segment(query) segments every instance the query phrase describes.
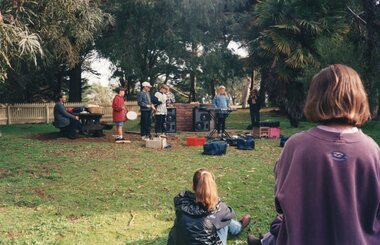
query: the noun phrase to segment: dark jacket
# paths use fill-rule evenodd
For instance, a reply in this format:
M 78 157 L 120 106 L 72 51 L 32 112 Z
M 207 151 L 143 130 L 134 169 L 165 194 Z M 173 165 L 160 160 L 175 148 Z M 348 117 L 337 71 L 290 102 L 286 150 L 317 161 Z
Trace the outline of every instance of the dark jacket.
M 251 107 L 257 110 L 260 110 L 261 108 L 261 104 L 260 100 L 261 102 L 260 96 L 257 95 L 256 97 L 256 101 L 255 101 L 256 103 L 253 102 L 253 95 L 250 95 L 248 98 L 248 103 L 250 106 Z
M 138 94 L 137 101 L 141 111 L 150 111 L 151 109 L 152 102 L 151 101 L 151 97 L 149 92 L 142 91 Z
M 222 243 L 217 234 L 217 230 L 221 229 L 229 224 L 234 216 L 234 210 L 221 201 L 220 201 L 214 210 L 210 211 L 205 210 L 201 205 L 195 202 L 195 194 L 189 191 L 178 194 L 174 199 L 174 203 L 176 214 L 174 225 L 169 234 L 168 245 L 218 245 Z
M 70 123 L 70 119 L 71 119 L 75 120 L 75 116 L 67 112 L 63 104 L 59 102 L 58 101 L 55 105 L 54 110 L 54 126 L 57 128 L 63 128 L 69 125 Z

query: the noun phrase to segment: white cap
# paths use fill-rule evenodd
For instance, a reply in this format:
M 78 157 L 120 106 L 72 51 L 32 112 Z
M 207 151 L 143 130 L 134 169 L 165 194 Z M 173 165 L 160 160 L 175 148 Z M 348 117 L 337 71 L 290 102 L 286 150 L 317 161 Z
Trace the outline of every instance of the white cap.
M 143 82 L 142 85 L 142 87 L 152 87 L 150 83 L 148 82 Z

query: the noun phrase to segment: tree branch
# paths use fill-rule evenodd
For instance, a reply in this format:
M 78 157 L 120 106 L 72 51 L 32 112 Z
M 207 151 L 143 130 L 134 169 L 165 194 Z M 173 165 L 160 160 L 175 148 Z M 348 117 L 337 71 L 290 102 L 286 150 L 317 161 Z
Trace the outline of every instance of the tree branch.
M 349 7 L 347 5 L 347 8 L 352 15 L 354 15 L 354 17 L 355 17 L 364 24 L 367 25 L 367 22 L 356 13 Z

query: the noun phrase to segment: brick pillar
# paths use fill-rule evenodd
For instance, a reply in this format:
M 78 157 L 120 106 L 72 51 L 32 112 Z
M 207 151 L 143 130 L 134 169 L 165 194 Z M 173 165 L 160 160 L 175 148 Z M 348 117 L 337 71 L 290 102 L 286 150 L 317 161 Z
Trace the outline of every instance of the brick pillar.
M 193 129 L 193 108 L 196 106 L 192 104 L 187 104 L 177 103 L 173 105 L 176 109 L 176 115 L 177 131 L 192 131 Z

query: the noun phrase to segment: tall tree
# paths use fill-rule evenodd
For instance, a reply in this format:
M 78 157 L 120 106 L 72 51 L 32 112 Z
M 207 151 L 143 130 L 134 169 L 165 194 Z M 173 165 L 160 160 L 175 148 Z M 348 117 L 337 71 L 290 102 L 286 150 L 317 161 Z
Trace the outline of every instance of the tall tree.
M 170 80 L 176 80 L 188 85 L 185 91 L 190 91 L 188 97 L 191 102 L 196 99 L 197 84 L 203 83 L 200 77 L 204 69 L 206 57 L 213 53 L 223 52 L 227 52 L 227 46 L 234 37 L 234 30 L 236 23 L 236 13 L 241 6 L 245 6 L 246 1 L 242 0 L 227 1 L 223 0 L 212 1 L 200 0 L 189 1 L 185 0 L 167 0 L 159 1 L 141 0 L 121 1 L 115 0 L 106 2 L 108 9 L 112 10 L 116 18 L 116 25 L 113 31 L 104 36 L 97 44 L 103 55 L 110 58 L 120 69 L 124 71 L 127 77 L 131 76 L 140 81 L 148 80 L 153 84 L 159 76 L 163 76 L 165 84 Z M 209 83 L 216 80 L 212 78 Z M 127 78 L 128 83 L 132 82 Z
M 334 35 L 338 37 L 347 33 L 349 29 L 344 20 L 344 15 L 343 11 L 345 7 L 344 3 L 324 0 L 319 1 L 303 0 L 270 0 L 257 3 L 254 10 L 256 17 L 254 24 L 253 32 L 255 35 L 251 43 L 252 52 L 256 59 L 256 65 L 259 69 L 262 76 L 262 85 L 261 87 L 268 90 L 270 99 L 288 114 L 291 124 L 297 128 L 298 122 L 303 115 L 303 105 L 305 97 L 305 89 L 304 72 L 309 66 L 319 66 L 318 56 L 315 45 L 318 39 L 327 36 Z
M 55 1 L 43 0 L 37 2 L 29 0 L 17 0 L 13 1 L 2 1 L 0 4 L 1 11 L 8 9 L 9 19 L 14 19 L 14 23 L 18 23 L 19 28 L 26 30 L 22 33 L 33 33 L 28 36 L 37 38 L 26 38 L 28 44 L 32 40 L 39 43 L 44 54 L 43 58 L 29 60 L 34 57 L 29 55 L 29 59 L 21 59 L 17 54 L 11 55 L 10 61 L 13 65 L 13 69 L 8 69 L 8 73 L 14 74 L 7 79 L 8 87 L 17 89 L 19 93 L 27 90 L 27 88 L 33 87 L 33 83 L 41 83 L 36 80 L 42 76 L 35 76 L 42 72 L 50 74 L 45 79 L 42 77 L 46 83 L 41 87 L 57 87 L 49 90 L 59 90 L 65 76 L 71 75 L 70 101 L 80 101 L 82 84 L 80 72 L 83 55 L 87 52 L 95 39 L 113 18 L 103 12 L 100 7 L 100 1 L 88 0 L 75 1 L 73 0 L 59 0 Z M 30 75 L 21 81 L 17 78 L 26 73 Z M 39 50 L 33 49 L 29 46 L 25 46 L 25 50 Z M 54 78 L 54 83 L 46 80 Z M 23 97 L 22 99 L 31 99 L 31 97 Z M 38 66 L 33 66 L 34 62 Z M 37 89 L 33 91 L 39 93 Z M 19 45 L 24 44 L 19 42 Z M 32 47 L 37 47 L 36 44 Z

